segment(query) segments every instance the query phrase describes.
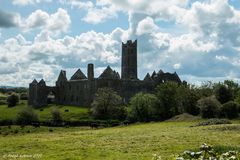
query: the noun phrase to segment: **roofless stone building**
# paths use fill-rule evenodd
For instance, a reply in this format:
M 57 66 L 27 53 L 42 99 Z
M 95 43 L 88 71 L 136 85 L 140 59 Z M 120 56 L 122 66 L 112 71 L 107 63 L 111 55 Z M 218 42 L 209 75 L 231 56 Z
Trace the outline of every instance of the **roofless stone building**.
M 98 88 L 107 87 L 111 88 L 116 91 L 122 97 L 125 102 L 128 102 L 131 97 L 135 94 L 141 91 L 146 92 L 153 92 L 155 87 L 159 84 L 168 81 L 174 81 L 178 83 L 182 83 L 180 79 L 176 72 L 172 74 L 170 73 L 165 73 L 161 70 L 157 73 L 154 71 L 151 76 L 148 72 L 143 80 L 139 80 L 137 74 L 137 39 L 133 43 L 130 39 L 126 44 L 122 43 L 122 57 L 121 74 L 121 78 L 119 73 L 111 69 L 109 65 L 98 78 L 94 77 L 94 64 L 88 64 L 87 72 L 87 76 L 79 69 L 75 72 L 73 76 L 68 80 L 66 76 L 66 71 L 61 70 L 55 85 L 54 87 L 47 86 L 44 80 L 39 81 L 33 80 L 33 82 L 29 84 L 29 98 L 28 103 L 35 107 L 39 107 L 44 106 L 48 104 L 48 96 L 50 93 L 54 95 L 56 104 L 65 105 L 85 106 L 89 106 L 93 100 L 95 94 Z

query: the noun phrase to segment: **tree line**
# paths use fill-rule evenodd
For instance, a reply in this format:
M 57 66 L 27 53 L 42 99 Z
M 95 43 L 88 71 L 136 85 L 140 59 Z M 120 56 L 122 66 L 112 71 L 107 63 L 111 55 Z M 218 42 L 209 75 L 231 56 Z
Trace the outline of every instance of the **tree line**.
M 240 85 L 234 81 L 226 80 L 226 81 L 217 83 L 207 82 L 200 86 L 196 86 L 188 84 L 180 84 L 173 82 L 166 82 L 161 84 L 156 87 L 153 93 L 149 93 L 139 92 L 131 98 L 128 104 L 124 104 L 122 97 L 117 94 L 112 88 L 99 88 L 91 105 L 90 112 L 96 121 L 99 120 L 107 121 L 112 120 L 132 122 L 162 121 L 183 113 L 188 113 L 192 115 L 199 115 L 203 118 L 224 118 L 233 119 L 239 117 L 240 107 Z M 20 111 L 17 115 L 16 120 L 17 124 L 30 124 L 39 120 L 38 116 L 30 106 Z M 53 109 L 51 113 L 52 117 L 51 121 L 54 124 L 61 124 L 63 120 L 63 117 L 58 109 Z M 7 97 L 7 102 L 9 107 L 13 107 L 19 102 L 19 98 L 17 94 L 13 93 Z
M 114 91 L 110 88 L 99 88 L 91 105 L 91 112 L 93 116 L 97 119 L 111 119 L 126 120 L 134 122 L 160 121 L 168 119 L 176 115 L 183 113 L 188 113 L 194 115 L 201 115 L 202 118 L 227 118 L 231 119 L 239 117 L 240 107 L 239 108 L 240 100 L 240 88 L 239 84 L 233 81 L 229 80 L 225 80 L 224 82 L 215 83 L 211 82 L 206 82 L 200 86 L 188 85 L 184 84 L 180 84 L 173 82 L 166 82 L 158 85 L 153 93 L 146 93 L 142 92 L 138 93 L 131 98 L 129 104 L 124 105 L 120 96 Z

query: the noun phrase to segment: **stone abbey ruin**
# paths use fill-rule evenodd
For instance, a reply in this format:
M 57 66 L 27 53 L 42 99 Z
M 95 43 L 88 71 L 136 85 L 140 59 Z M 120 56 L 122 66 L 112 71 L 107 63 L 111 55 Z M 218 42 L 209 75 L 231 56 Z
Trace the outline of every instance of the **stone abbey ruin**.
M 57 80 L 55 86 L 47 86 L 44 80 L 39 81 L 33 80 L 33 82 L 29 84 L 29 98 L 28 103 L 35 107 L 39 107 L 44 106 L 48 104 L 48 97 L 50 93 L 54 95 L 54 103 L 62 105 L 89 106 L 93 100 L 95 94 L 98 88 L 108 87 L 114 90 L 122 97 L 124 102 L 128 102 L 131 97 L 135 94 L 139 92 L 153 92 L 155 88 L 158 84 L 163 83 L 167 81 L 174 81 L 178 83 L 182 83 L 180 79 L 176 72 L 172 74 L 170 73 L 165 73 L 161 70 L 157 73 L 154 71 L 151 76 L 148 72 L 143 80 L 139 80 L 137 74 L 137 39 L 133 43 L 130 39 L 126 44 L 122 43 L 122 57 L 121 74 L 121 78 L 119 73 L 112 69 L 108 66 L 98 78 L 94 77 L 94 64 L 88 64 L 87 73 L 87 77 L 79 68 L 73 75 L 69 81 L 66 76 L 66 71 L 61 70 Z

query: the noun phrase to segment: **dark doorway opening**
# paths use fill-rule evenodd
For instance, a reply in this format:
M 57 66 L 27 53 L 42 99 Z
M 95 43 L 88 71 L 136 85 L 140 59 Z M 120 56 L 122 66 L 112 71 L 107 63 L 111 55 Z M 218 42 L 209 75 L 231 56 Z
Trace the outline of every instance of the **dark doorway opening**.
M 55 93 L 52 91 L 51 90 L 48 94 L 47 99 L 47 103 L 50 104 L 54 104 L 56 102 L 55 99 Z

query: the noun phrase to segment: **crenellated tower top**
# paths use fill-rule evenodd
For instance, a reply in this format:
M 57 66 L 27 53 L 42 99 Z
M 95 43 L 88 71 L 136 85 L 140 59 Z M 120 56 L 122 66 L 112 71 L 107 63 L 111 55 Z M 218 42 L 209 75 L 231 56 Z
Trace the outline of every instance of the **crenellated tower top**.
M 126 44 L 122 43 L 122 67 L 121 78 L 124 79 L 134 79 L 134 80 L 138 79 L 137 74 L 137 41 L 136 39 L 133 43 L 132 40 L 128 40 Z

